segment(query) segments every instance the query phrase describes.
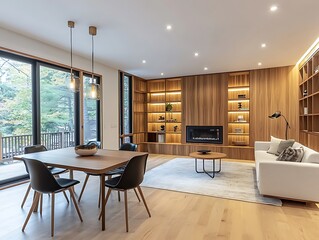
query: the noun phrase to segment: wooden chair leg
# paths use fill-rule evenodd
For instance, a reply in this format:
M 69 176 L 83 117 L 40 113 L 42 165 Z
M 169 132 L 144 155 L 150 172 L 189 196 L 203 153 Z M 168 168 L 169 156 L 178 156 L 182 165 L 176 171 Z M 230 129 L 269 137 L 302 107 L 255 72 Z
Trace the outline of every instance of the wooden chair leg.
M 125 213 L 126 227 L 126 232 L 130 231 L 129 230 L 128 225 L 128 213 L 127 198 L 127 190 L 125 190 L 124 193 L 125 208 Z
M 81 199 L 85 188 L 88 180 L 89 178 L 89 174 L 86 174 L 86 177 L 82 188 L 78 201 L 79 203 Z
M 51 198 L 51 235 L 53 238 L 54 234 L 54 209 L 55 205 L 54 207 L 55 203 L 55 193 L 50 194 L 52 195 Z
M 36 203 L 36 205 L 33 211 L 33 212 L 37 212 L 39 204 L 39 201 L 40 197 L 39 197 Z M 36 191 L 34 191 L 34 195 L 33 198 L 35 201 L 36 195 Z
M 68 205 L 69 204 L 69 200 L 66 193 L 65 192 L 64 190 L 63 192 L 64 196 L 67 201 Z
M 105 202 L 105 206 L 108 200 L 112 190 L 109 188 L 107 193 L 106 195 Z M 98 219 L 100 220 L 102 216 L 102 211 L 101 211 Z
M 77 212 L 81 222 L 83 222 L 83 219 L 79 208 L 74 195 L 74 191 L 72 187 L 68 189 L 70 193 L 71 199 L 72 199 Z
M 134 187 L 134 191 L 137 197 L 139 202 L 141 202 L 141 201 L 135 188 Z
M 31 189 L 31 182 L 28 186 L 27 190 L 23 199 L 21 206 L 21 208 L 23 208 L 27 198 Z
M 144 196 L 142 192 L 142 190 L 140 186 L 137 187 L 140 194 L 145 207 L 148 213 L 149 217 L 151 217 L 151 214 L 145 200 Z
M 35 199 L 34 197 L 33 202 L 28 214 L 26 219 L 22 228 L 22 231 L 24 231 L 29 220 L 32 213 L 37 205 L 37 203 L 39 199 L 40 193 L 36 193 L 35 195 Z

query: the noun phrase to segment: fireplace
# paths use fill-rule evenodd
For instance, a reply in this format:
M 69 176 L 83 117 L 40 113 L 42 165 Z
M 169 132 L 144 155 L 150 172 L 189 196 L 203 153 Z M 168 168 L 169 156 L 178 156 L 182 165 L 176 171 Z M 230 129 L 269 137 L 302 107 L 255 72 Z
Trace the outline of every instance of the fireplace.
M 186 142 L 193 143 L 203 143 L 222 144 L 223 142 L 223 127 L 221 126 L 186 126 Z

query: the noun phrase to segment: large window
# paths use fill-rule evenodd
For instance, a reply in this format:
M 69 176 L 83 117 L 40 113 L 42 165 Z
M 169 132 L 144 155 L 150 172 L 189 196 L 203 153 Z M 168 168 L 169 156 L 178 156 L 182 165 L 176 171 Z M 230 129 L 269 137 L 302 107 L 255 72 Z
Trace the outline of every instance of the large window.
M 12 157 L 12 153 L 14 152 L 23 153 L 23 146 L 32 144 L 32 96 L 31 92 L 32 86 L 32 64 L 0 56 L 0 132 L 2 135 L 2 152 L 3 158 L 8 158 Z
M 84 95 L 83 102 L 83 106 L 84 128 L 83 134 L 84 138 L 84 143 L 86 143 L 90 141 L 93 141 L 100 140 L 99 121 L 99 100 L 92 99 L 89 97 L 90 95 L 91 86 L 92 82 L 92 77 L 90 76 L 84 76 L 83 83 L 83 89 Z M 95 79 L 95 81 L 99 83 L 99 79 Z
M 78 77 L 80 76 L 86 76 L 84 71 L 75 71 L 79 82 L 82 82 L 84 87 L 76 92 L 70 91 L 70 69 L 65 68 L 25 57 L 20 56 L 2 51 L 0 51 L 0 167 L 14 163 L 13 156 L 23 154 L 25 147 L 36 144 L 44 144 L 48 150 L 73 146 L 92 140 L 96 140 L 100 141 L 100 101 L 86 98 L 84 90 L 90 86 L 91 81 L 90 77 Z M 24 167 L 10 167 L 8 171 L 0 170 L 0 185 L 13 177 L 14 181 L 19 177 L 26 174 Z M 100 78 L 96 76 L 94 82 L 100 84 Z M 81 104 L 81 96 L 83 96 L 83 104 Z
M 128 75 L 124 73 L 121 73 L 120 78 L 120 120 L 121 124 L 120 125 L 120 144 L 131 142 L 132 142 L 133 138 L 132 129 L 132 76 Z
M 74 108 L 75 110 L 74 101 L 74 94 L 70 89 L 70 73 L 67 71 L 40 65 L 40 94 L 41 138 L 41 144 L 45 145 L 49 149 L 54 149 L 63 148 L 75 145 Z

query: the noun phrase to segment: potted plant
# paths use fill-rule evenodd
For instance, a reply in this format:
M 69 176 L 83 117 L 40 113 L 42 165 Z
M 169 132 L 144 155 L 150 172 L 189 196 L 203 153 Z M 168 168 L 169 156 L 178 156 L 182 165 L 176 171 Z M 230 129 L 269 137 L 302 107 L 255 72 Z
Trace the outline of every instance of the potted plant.
M 171 103 L 167 103 L 166 106 L 166 110 L 167 112 L 171 112 L 173 107 Z

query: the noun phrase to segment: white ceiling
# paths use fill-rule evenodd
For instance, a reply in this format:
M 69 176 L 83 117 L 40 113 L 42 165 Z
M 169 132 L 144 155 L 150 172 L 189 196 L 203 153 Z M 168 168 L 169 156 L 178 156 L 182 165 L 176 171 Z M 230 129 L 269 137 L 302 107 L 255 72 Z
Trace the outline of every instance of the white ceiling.
M 262 68 L 290 65 L 295 64 L 307 49 L 319 36 L 319 12 L 319 0 L 206 0 L 58 0 L 1 0 L 0 27 L 10 30 L 57 47 L 69 51 L 69 29 L 66 24 L 69 19 L 76 22 L 74 32 L 74 53 L 90 59 L 91 39 L 88 33 L 88 26 L 93 25 L 97 26 L 98 33 L 95 39 L 95 58 L 97 62 L 146 78 L 159 78 L 161 72 L 165 73 L 164 77 L 253 69 L 258 68 L 257 63 L 262 62 Z M 278 4 L 278 12 L 271 13 L 269 9 L 272 4 Z M 166 30 L 166 24 L 171 24 L 173 28 L 170 32 Z M 267 48 L 262 49 L 260 44 L 266 42 Z M 194 51 L 199 52 L 199 57 L 194 57 Z M 143 59 L 147 60 L 146 64 L 141 63 Z M 204 66 L 209 69 L 204 72 Z

